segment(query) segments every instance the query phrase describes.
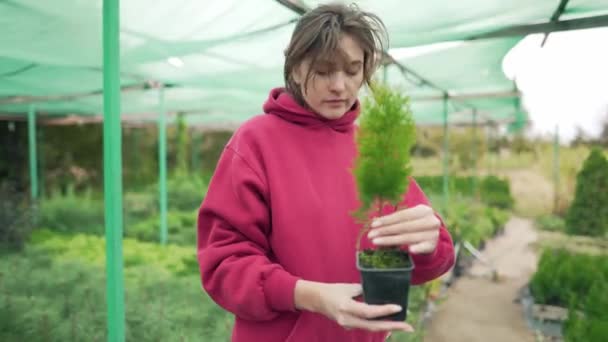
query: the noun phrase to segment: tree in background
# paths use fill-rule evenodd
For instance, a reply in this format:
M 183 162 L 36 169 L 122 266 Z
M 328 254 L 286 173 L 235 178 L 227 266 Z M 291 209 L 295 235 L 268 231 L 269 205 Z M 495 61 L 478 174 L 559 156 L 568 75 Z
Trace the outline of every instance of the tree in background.
M 608 233 L 608 161 L 599 148 L 593 148 L 577 177 L 574 201 L 568 211 L 566 218 L 567 233 L 574 234 L 596 236 L 602 236 Z

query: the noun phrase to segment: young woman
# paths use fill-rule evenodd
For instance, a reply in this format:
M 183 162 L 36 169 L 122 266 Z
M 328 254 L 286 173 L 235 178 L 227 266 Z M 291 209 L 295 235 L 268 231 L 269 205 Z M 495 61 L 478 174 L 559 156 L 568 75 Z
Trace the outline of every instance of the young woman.
M 369 83 L 384 46 L 385 29 L 378 16 L 342 5 L 322 5 L 303 16 L 297 24 L 285 55 L 285 88 L 272 89 L 263 107 L 264 113 L 253 118 L 239 128 L 228 143 L 219 161 L 198 217 L 198 255 L 203 287 L 215 302 L 236 316 L 231 341 L 277 342 L 344 341 L 384 341 L 391 330 L 413 331 L 408 323 L 372 319 L 402 310 L 394 305 L 368 305 L 356 299 L 363 293 L 355 260 L 355 241 L 360 228 L 350 214 L 359 206 L 354 179 L 350 172 L 356 154 L 354 122 L 359 113 L 358 92 L 364 83 Z M 408 208 L 379 217 L 362 246 L 402 246 L 410 251 L 415 264 L 411 283 L 419 284 L 438 277 L 449 269 L 454 261 L 453 245 L 449 234 L 415 181 L 411 180 L 403 202 Z

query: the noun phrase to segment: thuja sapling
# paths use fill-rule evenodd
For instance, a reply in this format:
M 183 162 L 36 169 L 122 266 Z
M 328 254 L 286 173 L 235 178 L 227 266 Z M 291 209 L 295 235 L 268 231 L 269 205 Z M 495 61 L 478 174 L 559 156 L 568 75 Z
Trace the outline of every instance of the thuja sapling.
M 402 312 L 379 319 L 406 320 L 410 276 L 414 266 L 408 253 L 397 247 L 378 247 L 371 249 L 361 250 L 361 239 L 370 229 L 372 217 L 379 216 L 384 206 L 390 206 L 395 210 L 400 209 L 399 205 L 407 188 L 412 171 L 410 151 L 415 142 L 415 126 L 408 98 L 384 84 L 374 83 L 370 86 L 370 96 L 364 100 L 358 129 L 355 138 L 358 152 L 352 172 L 354 176 L 361 205 L 353 215 L 361 227 L 357 240 L 356 251 L 357 268 L 361 271 L 364 300 L 369 304 L 398 304 L 403 308 Z

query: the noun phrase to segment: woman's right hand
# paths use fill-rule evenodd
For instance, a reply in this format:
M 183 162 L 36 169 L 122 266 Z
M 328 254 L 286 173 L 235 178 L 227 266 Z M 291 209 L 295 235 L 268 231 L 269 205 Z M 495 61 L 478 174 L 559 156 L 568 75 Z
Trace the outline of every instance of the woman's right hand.
M 302 280 L 298 280 L 296 284 L 295 295 L 295 300 L 296 308 L 320 313 L 333 320 L 346 329 L 362 329 L 372 331 L 397 331 L 414 332 L 413 328 L 408 324 L 404 322 L 376 320 L 371 320 L 374 318 L 394 314 L 402 310 L 400 306 L 391 304 L 383 305 L 371 305 L 357 301 L 354 298 L 362 295 L 362 288 L 360 284 L 329 284 Z

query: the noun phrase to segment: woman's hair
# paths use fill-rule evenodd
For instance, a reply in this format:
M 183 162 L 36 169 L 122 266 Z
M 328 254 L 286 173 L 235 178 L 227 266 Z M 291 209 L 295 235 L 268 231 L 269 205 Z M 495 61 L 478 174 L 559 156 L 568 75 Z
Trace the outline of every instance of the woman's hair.
M 377 15 L 360 10 L 356 5 L 327 4 L 319 6 L 303 15 L 296 24 L 290 43 L 285 52 L 284 76 L 286 89 L 300 101 L 303 102 L 300 88 L 295 82 L 292 76 L 294 68 L 298 67 L 305 59 L 310 58 L 310 65 L 314 66 L 318 60 L 333 60 L 337 57 L 344 58 L 343 53 L 338 48 L 341 35 L 348 34 L 358 43 L 363 50 L 364 54 L 363 68 L 364 82 L 370 84 L 372 76 L 382 59 L 382 54 L 388 44 L 388 38 L 385 25 Z M 311 74 L 312 66 L 306 75 L 304 85 L 305 90 Z

